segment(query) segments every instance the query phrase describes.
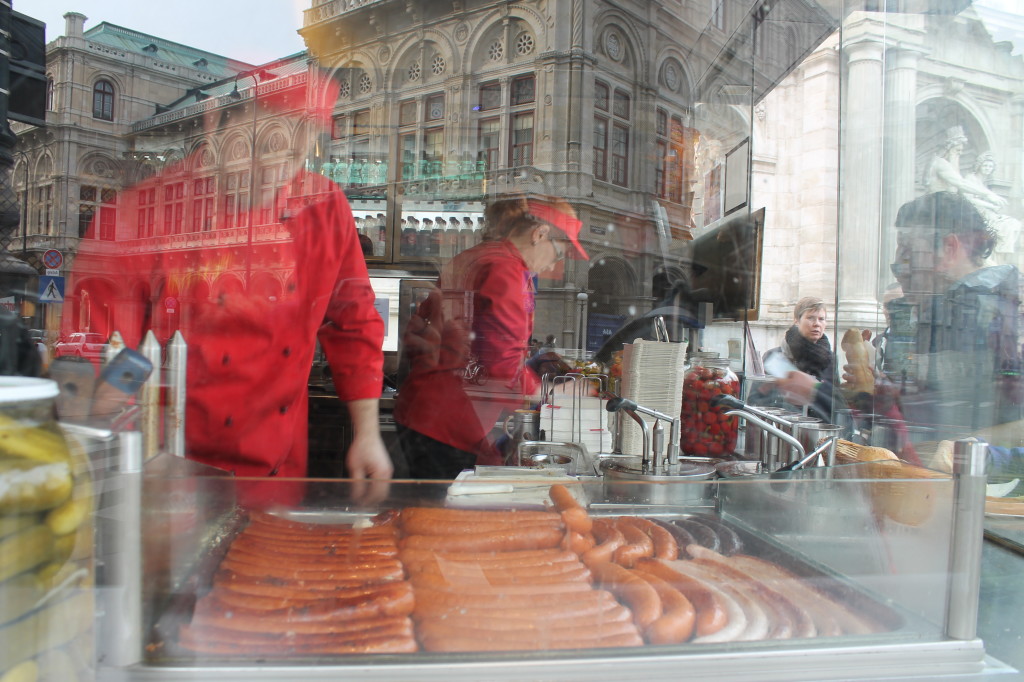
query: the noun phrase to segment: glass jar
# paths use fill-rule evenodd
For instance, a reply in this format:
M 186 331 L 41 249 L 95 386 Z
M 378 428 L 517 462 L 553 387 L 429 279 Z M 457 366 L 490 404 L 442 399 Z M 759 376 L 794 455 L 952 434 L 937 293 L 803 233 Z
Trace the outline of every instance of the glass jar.
M 681 412 L 681 446 L 684 454 L 692 456 L 715 457 L 732 454 L 736 446 L 738 435 L 738 418 L 726 415 L 727 407 L 711 407 L 711 398 L 721 393 L 738 396 L 740 389 L 738 377 L 732 370 L 728 359 L 695 355 L 693 363 L 685 372 Z
M 93 498 L 89 460 L 83 449 L 66 439 L 54 416 L 58 385 L 51 380 L 17 377 L 0 377 L 0 631 L 0 676 L 12 671 L 35 680 L 34 674 L 51 679 L 90 679 L 93 675 L 92 639 L 94 622 L 93 591 Z

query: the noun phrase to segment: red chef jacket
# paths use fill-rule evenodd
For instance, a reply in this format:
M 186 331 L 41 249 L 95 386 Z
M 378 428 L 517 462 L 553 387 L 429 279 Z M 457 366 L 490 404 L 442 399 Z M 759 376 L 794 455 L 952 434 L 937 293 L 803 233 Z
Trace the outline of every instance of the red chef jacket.
M 496 450 L 483 444 L 501 413 L 523 407 L 523 399 L 537 389 L 540 381 L 532 371 L 524 367 L 535 307 L 533 276 L 516 247 L 506 240 L 482 243 L 456 256 L 442 272 L 439 285 L 444 302 L 444 323 L 447 327 L 439 362 L 410 360 L 409 374 L 401 385 L 394 412 L 396 421 L 406 427 L 462 450 L 479 454 L 477 464 L 500 464 Z M 450 330 L 464 324 L 466 342 L 478 361 L 486 368 L 488 378 L 482 386 L 472 386 L 463 381 L 457 371 L 466 365 L 467 355 L 449 351 L 459 343 Z M 418 313 L 426 318 L 440 319 L 422 308 Z
M 153 329 L 162 345 L 180 328 L 187 344 L 186 456 L 246 476 L 305 477 L 307 461 L 307 385 L 317 337 L 328 357 L 337 393 L 343 401 L 381 397 L 383 321 L 374 306 L 374 298 L 350 208 L 342 191 L 321 176 L 302 172 L 280 191 L 273 206 L 256 207 L 251 234 L 244 220 L 221 213 L 207 230 L 167 235 L 166 224 L 153 224 L 145 214 L 155 195 L 189 176 L 181 169 L 147 181 L 118 197 L 115 226 L 95 220 L 75 259 L 64 310 L 64 331 L 121 332 L 128 347 L 137 348 L 147 329 Z

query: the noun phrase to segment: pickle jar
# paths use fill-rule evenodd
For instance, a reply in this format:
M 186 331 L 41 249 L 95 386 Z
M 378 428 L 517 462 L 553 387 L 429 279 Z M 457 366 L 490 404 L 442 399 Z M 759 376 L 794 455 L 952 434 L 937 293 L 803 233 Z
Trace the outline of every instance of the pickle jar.
M 50 380 L 20 377 L 0 377 L 0 590 L 0 677 L 59 679 L 89 679 L 93 670 L 93 542 L 92 487 L 87 454 L 76 444 L 66 439 L 54 416 L 58 385 Z
M 738 436 L 738 417 L 725 415 L 729 408 L 723 406 L 713 407 L 710 401 L 718 394 L 738 396 L 740 391 L 738 377 L 732 370 L 728 359 L 698 355 L 694 356 L 692 364 L 685 372 L 681 412 L 681 444 L 684 454 L 692 456 L 719 457 L 733 454 Z

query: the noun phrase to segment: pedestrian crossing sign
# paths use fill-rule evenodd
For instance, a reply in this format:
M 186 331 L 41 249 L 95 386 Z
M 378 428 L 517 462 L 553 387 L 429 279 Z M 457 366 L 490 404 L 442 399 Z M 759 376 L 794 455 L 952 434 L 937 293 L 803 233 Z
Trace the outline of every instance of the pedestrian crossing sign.
M 65 278 L 62 276 L 40 276 L 39 283 L 39 301 L 49 303 L 64 303 L 64 292 Z

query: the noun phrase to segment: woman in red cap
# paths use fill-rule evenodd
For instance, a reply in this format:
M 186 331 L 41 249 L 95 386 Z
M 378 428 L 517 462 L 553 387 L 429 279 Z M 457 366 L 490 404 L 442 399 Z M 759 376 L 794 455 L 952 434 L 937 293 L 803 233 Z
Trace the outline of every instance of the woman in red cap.
M 541 381 L 525 364 L 533 324 L 535 275 L 551 269 L 565 257 L 588 259 L 578 240 L 581 224 L 570 205 L 558 199 L 517 196 L 498 198 L 486 210 L 487 229 L 482 243 L 454 257 L 442 273 L 438 285 L 410 320 L 403 337 L 403 360 L 409 371 L 396 399 L 395 418 L 399 427 L 399 444 L 414 478 L 451 479 L 476 464 L 502 464 L 501 455 L 487 436 L 502 413 L 522 407 L 524 399 L 535 395 Z M 463 380 L 462 372 L 471 356 L 484 367 L 486 379 L 479 386 Z

